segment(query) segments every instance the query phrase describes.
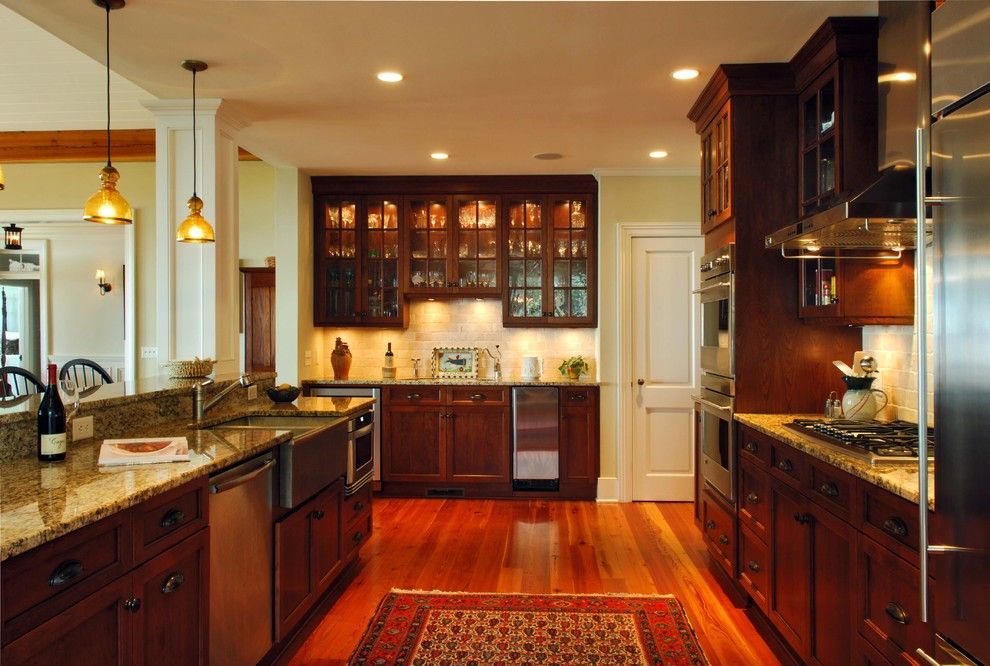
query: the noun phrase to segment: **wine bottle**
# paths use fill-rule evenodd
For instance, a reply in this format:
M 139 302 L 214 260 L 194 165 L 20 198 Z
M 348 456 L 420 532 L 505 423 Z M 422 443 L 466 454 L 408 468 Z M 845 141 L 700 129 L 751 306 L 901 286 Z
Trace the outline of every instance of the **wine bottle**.
M 388 342 L 387 345 L 386 357 L 392 357 L 393 355 L 392 349 L 391 346 L 391 342 Z
M 66 453 L 66 418 L 64 406 L 58 391 L 58 382 L 55 364 L 48 364 L 48 383 L 38 411 L 38 426 L 37 457 L 43 461 L 53 461 L 64 460 Z

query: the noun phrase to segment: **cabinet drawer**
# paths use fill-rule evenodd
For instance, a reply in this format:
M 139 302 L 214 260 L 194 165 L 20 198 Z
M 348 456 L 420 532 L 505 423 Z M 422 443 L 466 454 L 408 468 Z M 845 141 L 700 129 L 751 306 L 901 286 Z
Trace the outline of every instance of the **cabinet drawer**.
M 809 472 L 811 487 L 811 496 L 819 503 L 848 521 L 851 515 L 851 507 L 855 497 L 855 479 L 835 467 L 809 458 Z
M 505 404 L 507 401 L 507 389 L 504 387 L 456 387 L 450 389 L 451 403 L 456 404 Z
M 744 459 L 740 464 L 739 505 L 739 515 L 740 523 L 751 529 L 760 540 L 766 541 L 770 515 L 769 502 L 769 478 L 765 471 L 756 468 L 748 459 Z
M 562 389 L 561 394 L 561 403 L 564 405 L 590 405 L 594 403 L 596 395 L 595 387 L 585 387 L 581 388 L 567 387 Z
M 918 554 L 918 513 L 917 505 L 870 484 L 863 483 L 863 492 L 862 531 L 880 543 L 892 549 L 913 564 L 917 562 Z
M 135 509 L 134 526 L 134 541 L 135 563 L 140 563 L 174 545 L 207 524 L 207 478 L 204 477 L 144 502 Z
M 735 534 L 734 517 L 730 511 L 726 508 L 706 490 L 702 495 L 702 523 L 705 540 L 713 557 L 731 578 L 735 578 Z
M 772 442 L 769 438 L 747 426 L 742 426 L 738 432 L 740 457 L 751 460 L 760 464 L 765 467 L 770 466 L 770 454 Z
M 362 514 L 370 512 L 372 503 L 371 484 L 367 483 L 353 495 L 343 497 L 342 506 L 342 513 L 341 520 L 345 528 L 362 517 Z
M 372 520 L 371 511 L 366 511 L 363 517 L 350 523 L 342 532 L 341 541 L 341 559 L 346 560 L 352 553 L 367 541 L 371 534 L 372 530 Z
M 770 472 L 776 477 L 783 480 L 796 487 L 806 487 L 808 480 L 808 464 L 804 454 L 783 443 L 773 443 L 770 448 Z
M 749 529 L 744 528 L 740 530 L 739 567 L 739 579 L 744 587 L 758 607 L 767 612 L 767 596 L 769 592 L 770 570 L 769 566 L 770 562 L 767 547 L 764 543 L 754 536 Z
M 437 386 L 413 386 L 400 386 L 386 387 L 384 394 L 384 400 L 385 404 L 441 404 L 441 388 Z
M 870 538 L 861 535 L 859 541 L 860 575 L 857 606 L 859 615 L 857 619 L 860 634 L 890 661 L 896 663 L 918 663 L 912 659 L 916 649 L 921 648 L 932 654 L 934 639 L 930 624 L 921 623 L 920 615 L 919 570 Z
M 0 570 L 0 586 L 2 593 L 3 643 L 7 642 L 68 607 L 85 596 L 123 574 L 131 567 L 133 554 L 131 543 L 131 512 L 122 511 L 98 522 L 47 543 L 5 562 Z

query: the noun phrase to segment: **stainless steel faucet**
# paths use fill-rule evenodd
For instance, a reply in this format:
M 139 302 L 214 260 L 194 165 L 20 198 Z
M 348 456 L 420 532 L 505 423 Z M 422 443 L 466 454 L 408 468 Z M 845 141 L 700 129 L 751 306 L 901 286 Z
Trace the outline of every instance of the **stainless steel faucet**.
M 204 402 L 203 389 L 213 383 L 214 379 L 208 379 L 194 385 L 192 394 L 193 400 L 193 417 L 198 422 L 202 421 L 205 413 L 213 407 L 236 388 L 241 387 L 245 388 L 254 384 L 254 381 L 246 374 L 242 374 L 237 382 L 232 383 L 223 389 L 210 399 Z

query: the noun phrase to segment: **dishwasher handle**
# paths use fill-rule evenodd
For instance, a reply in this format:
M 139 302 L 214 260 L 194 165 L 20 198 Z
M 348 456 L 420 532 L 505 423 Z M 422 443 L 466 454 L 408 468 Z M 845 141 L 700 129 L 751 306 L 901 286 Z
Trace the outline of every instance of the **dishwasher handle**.
M 210 492 L 213 494 L 219 494 L 231 490 L 248 482 L 275 466 L 275 461 L 273 457 L 259 460 L 260 464 L 255 466 L 246 472 L 228 480 L 224 480 L 219 483 L 210 484 Z

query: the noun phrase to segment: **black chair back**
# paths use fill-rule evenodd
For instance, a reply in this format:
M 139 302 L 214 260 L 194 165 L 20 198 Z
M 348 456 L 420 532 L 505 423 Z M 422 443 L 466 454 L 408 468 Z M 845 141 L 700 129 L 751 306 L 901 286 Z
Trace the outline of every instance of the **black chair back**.
M 45 389 L 44 384 L 31 372 L 23 368 L 12 366 L 0 367 L 0 399 L 5 399 L 29 395 L 33 393 L 42 393 Z
M 96 386 L 113 383 L 111 376 L 104 368 L 95 362 L 88 359 L 76 358 L 65 363 L 59 373 L 59 380 L 71 379 L 77 388 L 81 389 L 90 386 Z

